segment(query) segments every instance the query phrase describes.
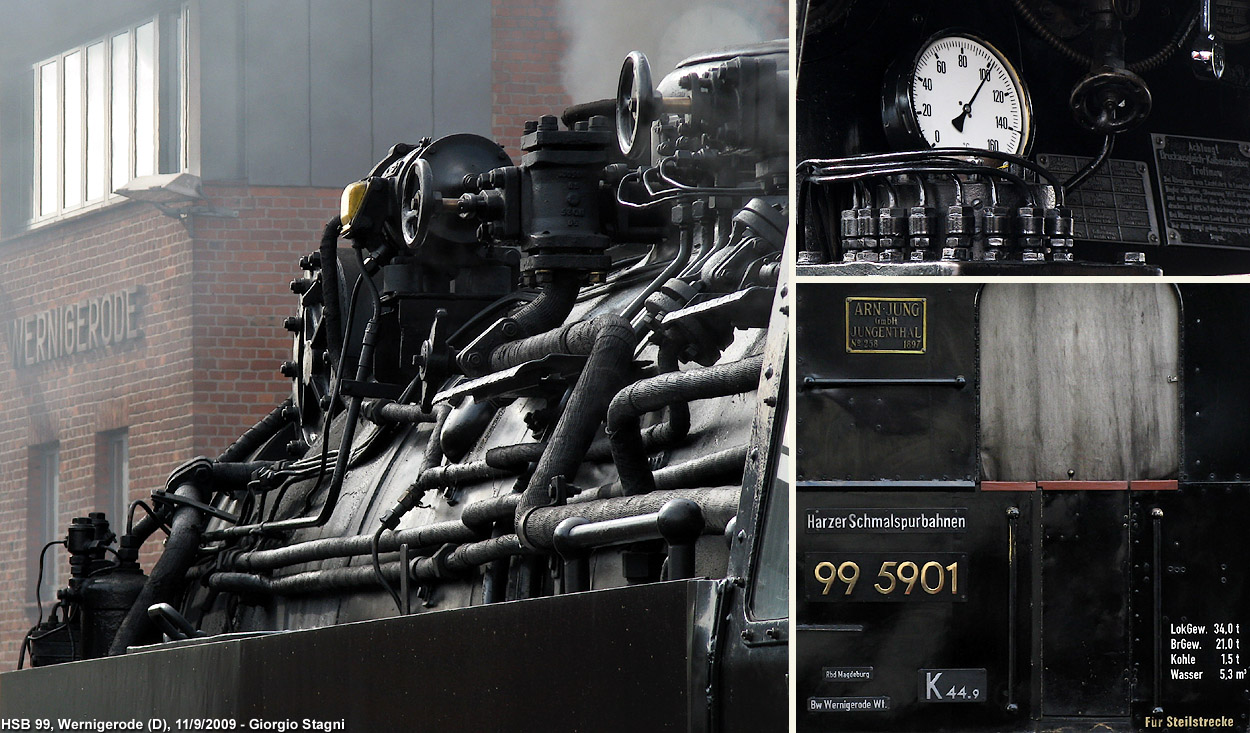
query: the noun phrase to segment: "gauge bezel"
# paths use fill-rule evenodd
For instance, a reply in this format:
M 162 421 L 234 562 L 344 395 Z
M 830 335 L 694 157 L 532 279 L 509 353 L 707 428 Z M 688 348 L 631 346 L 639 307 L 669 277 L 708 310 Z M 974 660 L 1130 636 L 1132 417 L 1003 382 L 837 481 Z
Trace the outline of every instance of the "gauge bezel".
M 1007 72 L 1021 99 L 1021 112 L 1024 128 L 1019 151 L 1005 151 L 1022 157 L 1030 154 L 1034 133 L 1032 101 L 1026 83 L 1014 65 L 995 45 L 979 35 L 960 28 L 948 28 L 932 35 L 923 42 L 909 58 L 896 60 L 887 71 L 882 92 L 882 119 L 887 139 L 892 146 L 901 151 L 933 149 L 934 147 L 920 131 L 919 123 L 912 101 L 912 88 L 921 57 L 932 45 L 942 40 L 954 37 L 963 38 L 982 45 L 994 56 Z

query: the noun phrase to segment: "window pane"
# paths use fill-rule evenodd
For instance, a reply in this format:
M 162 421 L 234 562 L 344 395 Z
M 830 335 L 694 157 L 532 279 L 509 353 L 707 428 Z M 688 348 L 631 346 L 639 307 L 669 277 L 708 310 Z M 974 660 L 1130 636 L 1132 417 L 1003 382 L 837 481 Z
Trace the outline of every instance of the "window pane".
M 82 113 L 82 75 L 83 55 L 81 50 L 64 56 L 64 196 L 63 200 L 65 208 L 79 205 L 82 201 L 83 173 L 82 166 L 83 144 Z
M 109 489 L 112 495 L 113 514 L 109 518 L 114 532 L 120 535 L 124 530 L 128 505 L 129 485 L 128 460 L 128 431 L 124 429 L 108 433 Z
M 56 213 L 58 207 L 57 192 L 59 184 L 58 145 L 59 92 L 58 85 L 58 63 L 52 62 L 40 67 L 39 79 L 40 87 L 39 105 L 40 111 L 39 152 L 40 187 L 38 211 L 40 215 L 48 215 Z
M 94 200 L 104 197 L 106 190 L 107 116 L 105 108 L 106 58 L 105 43 L 97 43 L 87 48 L 87 67 L 86 82 L 87 86 L 86 157 L 86 200 Z
M 44 546 L 49 542 L 60 539 L 59 514 L 59 451 L 56 443 L 31 447 L 29 467 L 29 483 L 34 495 L 30 497 L 32 507 L 37 513 L 29 515 L 31 537 L 35 540 L 30 546 L 30 582 L 33 587 L 39 565 L 39 556 Z M 45 601 L 45 614 L 47 610 L 46 602 L 54 601 L 58 582 L 65 573 L 61 566 L 64 556 L 59 547 L 52 547 L 44 555 L 44 570 L 42 580 L 38 587 L 39 596 Z
M 188 49 L 187 29 L 190 10 L 189 6 L 185 6 L 177 19 L 177 54 L 176 73 L 168 76 L 172 83 L 177 85 L 179 102 L 177 112 L 177 120 L 173 123 L 171 133 L 176 133 L 178 138 L 177 147 L 179 154 L 177 170 L 181 171 L 187 169 L 188 146 L 186 121 L 188 117 L 187 87 Z
M 112 70 L 111 81 L 112 102 L 111 119 L 112 142 L 111 153 L 111 188 L 116 189 L 130 180 L 131 160 L 129 143 L 131 127 L 130 122 L 130 34 L 121 34 L 113 37 L 111 44 Z
M 150 22 L 137 28 L 135 32 L 135 123 L 134 128 L 135 150 L 135 177 L 156 173 L 156 136 L 155 41 L 155 24 Z

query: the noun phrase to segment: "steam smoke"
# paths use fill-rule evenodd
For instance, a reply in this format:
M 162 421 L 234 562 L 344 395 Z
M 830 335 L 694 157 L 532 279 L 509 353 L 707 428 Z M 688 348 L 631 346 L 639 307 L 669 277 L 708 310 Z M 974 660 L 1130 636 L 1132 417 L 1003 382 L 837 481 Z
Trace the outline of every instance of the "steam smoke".
M 766 12 L 764 0 L 744 0 L 737 2 L 713 2 L 706 0 L 561 0 L 560 21 L 568 41 L 561 78 L 575 104 L 614 96 L 621 62 L 631 50 L 641 50 L 648 56 L 655 84 L 682 59 L 695 53 L 783 37 L 785 33 L 779 14 Z

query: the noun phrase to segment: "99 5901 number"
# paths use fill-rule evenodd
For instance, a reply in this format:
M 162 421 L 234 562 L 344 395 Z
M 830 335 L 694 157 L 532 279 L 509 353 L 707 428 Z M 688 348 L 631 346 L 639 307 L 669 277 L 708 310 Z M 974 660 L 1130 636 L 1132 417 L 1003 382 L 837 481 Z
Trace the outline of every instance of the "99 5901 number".
M 837 602 L 841 601 L 894 602 L 921 601 L 966 601 L 969 581 L 966 554 L 962 553 L 806 553 L 805 558 L 805 598 L 810 601 Z

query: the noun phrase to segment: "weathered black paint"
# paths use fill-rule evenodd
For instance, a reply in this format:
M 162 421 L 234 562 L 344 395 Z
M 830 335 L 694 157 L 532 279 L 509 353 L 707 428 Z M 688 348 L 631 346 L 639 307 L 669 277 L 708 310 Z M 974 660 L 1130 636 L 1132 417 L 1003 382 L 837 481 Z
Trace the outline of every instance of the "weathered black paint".
M 457 730 L 530 731 L 550 729 L 600 731 L 702 730 L 708 703 L 704 685 L 708 639 L 695 628 L 706 621 L 716 595 L 714 582 L 684 581 L 513 602 L 251 638 L 210 642 L 0 675 L 0 718 L 148 719 L 153 717 L 234 718 L 243 726 L 250 718 L 346 720 L 346 731 L 417 730 Z M 766 725 L 773 711 L 764 710 L 753 725 Z

